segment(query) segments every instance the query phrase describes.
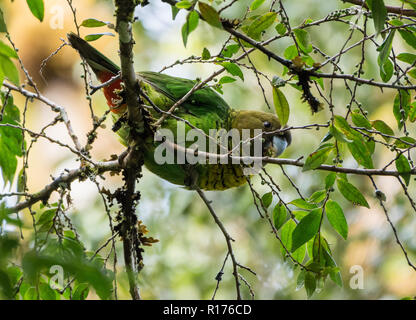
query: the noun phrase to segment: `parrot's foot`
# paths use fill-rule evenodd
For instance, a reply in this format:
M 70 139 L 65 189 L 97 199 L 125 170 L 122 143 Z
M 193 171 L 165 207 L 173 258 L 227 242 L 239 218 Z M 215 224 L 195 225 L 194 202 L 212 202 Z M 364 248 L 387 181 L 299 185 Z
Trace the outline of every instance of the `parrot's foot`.
M 115 132 L 116 132 L 121 129 L 121 128 L 127 121 L 127 113 L 125 113 L 113 124 L 112 131 Z
M 128 155 L 130 152 L 131 148 L 129 146 L 126 150 L 121 153 L 118 157 L 118 162 L 120 166 L 124 168 L 125 166 L 126 168 L 126 163 L 127 163 L 126 159 Z

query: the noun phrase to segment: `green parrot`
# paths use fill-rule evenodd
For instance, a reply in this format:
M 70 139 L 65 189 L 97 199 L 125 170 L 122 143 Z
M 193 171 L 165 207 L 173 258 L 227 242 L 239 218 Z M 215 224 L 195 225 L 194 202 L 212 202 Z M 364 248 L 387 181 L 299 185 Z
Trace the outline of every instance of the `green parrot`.
M 258 111 L 234 110 L 213 90 L 207 86 L 195 92 L 182 104 L 175 111 L 175 115 L 187 121 L 207 134 L 213 129 L 224 129 L 228 131 L 232 129 L 242 130 L 247 129 L 251 130 L 258 129 L 266 133 L 263 137 L 262 150 L 262 156 L 278 157 L 291 143 L 291 135 L 289 130 L 276 133 L 266 134 L 279 130 L 281 125 L 277 116 L 270 113 Z M 196 186 L 203 190 L 223 190 L 244 185 L 247 180 L 241 165 L 232 163 L 198 164 L 191 165 L 171 163 L 159 164 L 155 159 L 155 151 L 161 143 L 152 138 L 146 140 L 144 147 L 144 163 L 148 170 L 169 182 L 189 188 Z M 171 76 L 155 72 L 143 71 L 136 74 L 141 90 L 160 110 L 167 111 L 190 90 L 194 87 L 196 81 Z M 107 82 L 120 72 L 120 68 L 88 43 L 73 33 L 69 33 L 68 38 L 71 45 L 89 65 L 101 83 Z M 116 122 L 128 111 L 123 98 L 123 85 L 121 80 L 116 80 L 102 89 L 113 116 L 113 121 Z M 161 124 L 161 128 L 170 130 L 174 135 L 175 143 L 179 138 L 177 132 L 180 125 L 184 126 L 184 123 L 172 117 L 168 117 Z M 127 146 L 129 142 L 128 128 L 125 122 L 117 132 L 122 143 Z M 149 107 L 150 116 L 156 121 L 162 115 Z M 185 133 L 192 129 L 185 124 Z M 187 148 L 193 142 L 184 142 Z

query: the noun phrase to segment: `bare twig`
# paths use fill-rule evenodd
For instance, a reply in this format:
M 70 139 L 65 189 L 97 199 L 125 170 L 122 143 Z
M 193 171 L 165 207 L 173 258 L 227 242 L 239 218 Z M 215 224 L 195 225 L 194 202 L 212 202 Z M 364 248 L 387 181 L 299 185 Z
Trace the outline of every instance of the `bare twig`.
M 386 5 L 386 8 L 387 12 L 393 13 L 404 16 L 412 17 L 416 17 L 416 11 L 411 9 L 405 9 L 401 7 L 397 7 L 389 6 Z M 342 0 L 340 1 L 345 2 L 353 4 L 362 6 L 368 9 L 368 5 L 366 4 L 365 0 Z
M 113 161 L 105 162 L 95 164 L 94 168 L 89 167 L 85 166 L 81 168 L 70 170 L 65 173 L 62 173 L 60 176 L 53 180 L 53 182 L 47 185 L 40 191 L 33 194 L 26 200 L 18 203 L 14 206 L 6 209 L 10 212 L 17 212 L 22 210 L 40 201 L 46 202 L 49 198 L 52 193 L 62 186 L 68 187 L 74 181 L 78 179 L 84 179 L 90 174 L 101 174 L 105 172 L 112 171 L 118 171 L 121 169 L 119 164 L 117 160 Z
M 235 257 L 232 245 L 232 241 L 235 241 L 231 237 L 221 221 L 215 212 L 210 201 L 206 197 L 202 190 L 197 187 L 195 189 L 207 207 L 215 222 L 218 226 L 223 234 L 227 244 L 229 254 L 232 260 L 233 272 L 234 280 L 235 278 L 236 293 L 237 301 L 242 299 L 240 286 L 241 286 L 239 277 L 238 268 L 238 264 Z

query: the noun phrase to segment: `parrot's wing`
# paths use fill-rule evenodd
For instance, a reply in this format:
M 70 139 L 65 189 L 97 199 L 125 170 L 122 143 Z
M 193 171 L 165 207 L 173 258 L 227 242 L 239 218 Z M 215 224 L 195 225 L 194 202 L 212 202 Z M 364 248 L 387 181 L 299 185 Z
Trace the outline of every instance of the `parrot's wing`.
M 207 113 L 214 113 L 219 117 L 223 119 L 227 119 L 230 112 L 230 108 L 226 102 L 213 90 L 210 88 L 202 88 L 192 94 L 183 105 L 185 109 L 194 115 L 203 116 Z M 193 88 L 196 82 L 188 79 L 180 78 L 154 72 L 139 72 L 138 76 L 155 89 L 175 102 L 179 100 Z

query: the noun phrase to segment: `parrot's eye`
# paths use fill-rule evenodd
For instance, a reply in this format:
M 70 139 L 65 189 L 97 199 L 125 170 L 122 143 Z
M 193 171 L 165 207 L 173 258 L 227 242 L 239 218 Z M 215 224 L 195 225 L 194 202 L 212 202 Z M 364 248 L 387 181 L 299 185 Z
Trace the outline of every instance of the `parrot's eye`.
M 271 123 L 268 121 L 266 121 L 262 124 L 265 126 L 263 127 L 267 129 L 271 128 Z

